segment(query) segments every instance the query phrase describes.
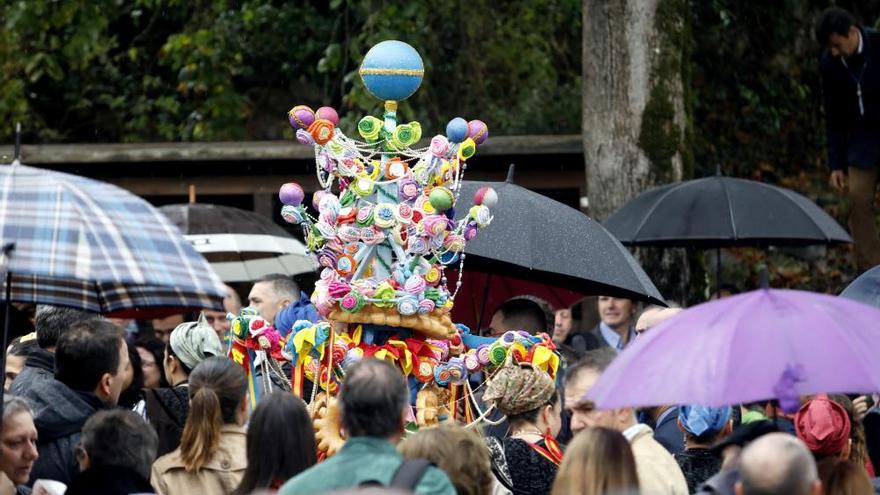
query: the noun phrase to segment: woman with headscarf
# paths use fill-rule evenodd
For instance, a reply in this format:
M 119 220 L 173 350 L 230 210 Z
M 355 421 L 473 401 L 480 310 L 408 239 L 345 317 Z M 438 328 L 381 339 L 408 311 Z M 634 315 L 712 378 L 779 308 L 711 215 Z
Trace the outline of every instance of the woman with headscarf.
M 562 453 L 555 439 L 561 426 L 559 397 L 553 380 L 549 374 L 526 363 L 504 366 L 490 380 L 482 400 L 492 405 L 508 418 L 509 435 L 501 439 L 489 437 L 487 441 L 492 459 L 492 468 L 499 480 L 516 495 L 532 494 L 536 495 L 547 494 L 551 492 L 555 476 L 562 459 Z
M 796 414 L 794 423 L 797 435 L 806 445 L 813 454 L 817 461 L 830 457 L 839 457 L 845 460 L 849 458 L 851 447 L 851 423 L 845 408 L 829 399 L 828 395 L 822 394 L 816 396 L 804 404 Z
M 695 493 L 698 487 L 705 481 L 719 472 L 721 468 L 722 459 L 714 452 L 710 448 L 715 442 L 729 434 L 732 428 L 730 419 L 731 407 L 718 408 L 695 405 L 684 405 L 679 408 L 678 426 L 684 434 L 685 448 L 683 452 L 674 456 L 679 464 L 687 482 L 689 493 Z
M 189 396 L 189 375 L 196 366 L 208 357 L 224 355 L 223 347 L 213 328 L 205 322 L 203 315 L 197 322 L 187 322 L 179 325 L 172 331 L 165 349 L 163 364 L 171 388 L 149 389 L 145 390 L 145 401 L 144 416 L 156 429 L 159 439 L 158 457 L 170 452 L 179 446 L 188 415 L 190 403 Z

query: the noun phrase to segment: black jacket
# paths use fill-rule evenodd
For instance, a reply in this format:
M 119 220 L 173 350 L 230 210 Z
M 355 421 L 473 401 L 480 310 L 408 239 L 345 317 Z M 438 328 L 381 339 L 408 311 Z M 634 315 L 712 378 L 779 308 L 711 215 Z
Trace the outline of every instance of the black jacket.
M 128 468 L 115 466 L 102 466 L 88 469 L 78 474 L 74 479 L 65 493 L 67 495 L 120 495 L 153 493 L 154 491 L 148 480 L 133 470 Z
M 872 30 L 860 27 L 863 43 L 862 54 L 856 54 L 845 60 L 831 55 L 827 50 L 822 56 L 820 63 L 820 72 L 822 77 L 828 147 L 829 164 L 832 170 L 842 170 L 851 165 L 863 167 L 876 166 L 878 163 L 864 163 L 864 160 L 875 160 L 880 150 L 878 143 L 880 136 L 880 34 Z M 859 100 L 857 92 L 857 81 L 860 81 L 864 114 L 860 110 Z
M 159 439 L 157 457 L 170 453 L 180 445 L 181 437 L 189 413 L 189 392 L 188 385 L 184 384 L 173 388 L 145 389 L 145 414 L 146 418 L 156 431 Z
M 32 470 L 29 485 L 41 478 L 55 480 L 68 484 L 79 471 L 79 467 L 75 457 L 74 449 L 80 441 L 82 426 L 90 416 L 107 406 L 93 393 L 72 390 L 56 379 L 36 381 L 31 390 L 34 396 L 29 399 L 35 414 L 35 423 L 39 438 L 37 445 L 39 456 Z
M 29 355 L 25 362 L 25 366 L 19 375 L 13 380 L 10 390 L 11 394 L 30 400 L 35 399 L 34 392 L 37 382 L 45 382 L 54 379 L 55 358 L 54 354 L 40 348 L 38 348 Z

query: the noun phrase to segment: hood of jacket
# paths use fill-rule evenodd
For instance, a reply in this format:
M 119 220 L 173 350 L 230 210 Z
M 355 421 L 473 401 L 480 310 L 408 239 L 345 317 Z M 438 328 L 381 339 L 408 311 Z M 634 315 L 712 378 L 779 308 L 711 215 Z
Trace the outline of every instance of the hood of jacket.
M 65 437 L 80 431 L 86 420 L 99 410 L 107 407 L 94 393 L 73 390 L 61 382 L 55 379 L 34 382 L 34 392 L 30 399 L 35 415 L 34 421 L 39 434 L 39 443 L 47 443 L 59 438 Z

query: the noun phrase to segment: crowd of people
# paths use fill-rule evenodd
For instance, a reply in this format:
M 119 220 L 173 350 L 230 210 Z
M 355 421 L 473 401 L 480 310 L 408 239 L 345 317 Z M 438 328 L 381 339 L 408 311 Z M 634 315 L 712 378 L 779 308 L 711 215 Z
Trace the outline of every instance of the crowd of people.
M 784 415 L 773 401 L 716 408 L 690 404 L 602 410 L 584 398 L 619 352 L 681 309 L 649 306 L 640 310 L 633 301 L 605 296 L 596 299 L 597 325 L 585 323 L 583 303 L 548 315 L 547 308 L 530 298 L 516 298 L 499 306 L 486 333 L 496 335 L 515 328 L 535 333 L 548 329 L 565 361 L 559 381 L 529 364 L 505 366 L 494 373 L 482 392 L 481 402 L 493 411 L 481 425 L 446 424 L 410 432 L 410 390 L 399 369 L 381 360 L 363 359 L 347 366 L 338 398 L 345 443 L 336 454 L 319 462 L 315 432 L 306 401 L 282 388 L 264 395 L 252 411 L 245 371 L 227 356 L 229 326 L 219 320 L 178 321 L 173 331 L 128 332 L 129 324 L 66 308 L 39 305 L 34 316 L 35 334 L 19 337 L 8 346 L 2 433 L 0 437 L 0 493 L 56 493 L 64 485 L 68 494 L 174 493 L 227 494 L 276 493 L 283 495 L 323 493 L 528 494 L 677 494 L 700 493 L 745 494 L 871 494 L 880 441 L 870 420 L 880 416 L 870 396 L 821 395 L 805 398 L 797 415 Z M 312 310 L 291 278 L 275 275 L 254 283 L 249 303 L 262 309 L 272 321 L 309 316 Z
M 404 377 L 399 367 L 366 354 L 351 359 L 346 349 L 334 363 L 342 376 L 334 403 L 324 402 L 321 422 L 338 413 L 341 445 L 336 451 L 322 450 L 316 419 L 315 384 L 299 391 L 291 385 L 293 368 L 265 357 L 248 370 L 233 358 L 233 322 L 243 306 L 235 289 L 229 287 L 223 311 L 207 310 L 143 322 L 106 318 L 66 307 L 36 306 L 32 330 L 7 343 L 0 449 L 0 495 L 202 494 L 206 495 L 396 493 L 439 495 L 674 495 L 697 494 L 752 495 L 867 495 L 880 492 L 875 467 L 880 460 L 880 415 L 875 396 L 822 394 L 801 397 L 798 412 L 786 415 L 775 400 L 715 407 L 698 404 L 657 404 L 652 407 L 601 408 L 586 398 L 618 355 L 647 332 L 663 331 L 656 326 L 683 310 L 675 305 L 640 307 L 634 300 L 599 295 L 593 308 L 582 303 L 553 312 L 531 297 L 516 297 L 501 304 L 480 334 L 496 338 L 549 334 L 547 353 L 562 359 L 558 368 L 510 359 L 513 349 L 490 368 L 463 377 L 480 416 L 475 421 L 455 422 L 455 414 L 440 417 L 436 426 L 413 428 L 416 376 Z M 817 38 L 830 49 L 822 61 L 833 185 L 847 189 L 856 207 L 853 232 L 860 264 L 875 265 L 880 250 L 871 208 L 880 152 L 874 134 L 856 131 L 877 119 L 871 90 L 862 102 L 862 84 L 877 36 L 840 9 L 828 9 L 817 28 Z M 247 298 L 248 310 L 288 336 L 296 322 L 322 319 L 308 297 L 288 275 L 269 275 L 253 283 Z M 408 274 L 398 282 L 420 294 L 427 291 L 425 281 Z M 350 297 L 352 313 L 364 306 L 356 287 L 338 283 Z M 854 79 L 861 115 L 854 115 L 850 79 Z M 737 288 L 724 285 L 711 298 L 736 295 Z M 435 367 L 423 382 L 437 386 Z M 267 361 L 279 366 L 268 377 Z

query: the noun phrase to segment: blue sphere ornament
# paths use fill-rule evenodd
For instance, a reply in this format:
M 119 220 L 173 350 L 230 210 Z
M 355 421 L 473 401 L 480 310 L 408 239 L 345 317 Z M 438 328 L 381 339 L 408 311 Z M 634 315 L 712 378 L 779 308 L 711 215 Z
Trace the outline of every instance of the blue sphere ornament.
M 447 124 L 446 131 L 447 139 L 451 142 L 456 143 L 460 143 L 466 139 L 469 131 L 468 122 L 464 119 L 460 117 L 456 117 Z
M 419 53 L 409 44 L 395 40 L 388 40 L 379 43 L 371 48 L 366 55 L 359 69 L 359 73 L 368 91 L 377 98 L 387 101 L 401 101 L 412 95 L 420 86 L 424 73 L 424 65 Z

